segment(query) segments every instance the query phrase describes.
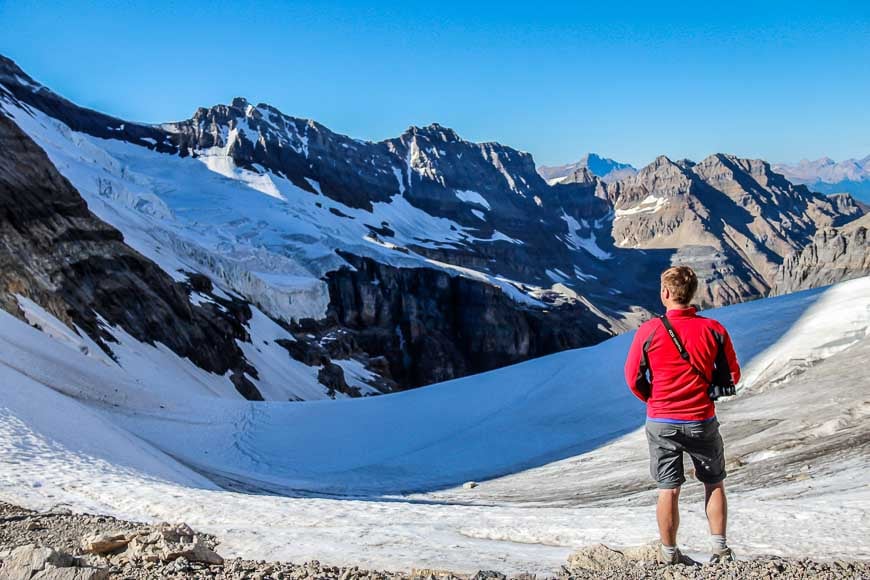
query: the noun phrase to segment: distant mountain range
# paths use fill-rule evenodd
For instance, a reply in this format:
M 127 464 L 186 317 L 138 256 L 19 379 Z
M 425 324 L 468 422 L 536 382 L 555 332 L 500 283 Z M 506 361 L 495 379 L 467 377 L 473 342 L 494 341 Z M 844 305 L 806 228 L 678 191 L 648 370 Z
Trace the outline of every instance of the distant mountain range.
M 848 193 L 866 203 L 870 203 L 870 155 L 860 159 L 849 159 L 837 162 L 827 156 L 813 161 L 803 160 L 796 164 L 789 164 L 781 163 L 773 165 L 774 170 L 782 174 L 792 182 L 806 185 L 812 190 L 827 194 L 836 193 Z
M 825 194 L 848 193 L 865 204 L 870 203 L 870 155 L 860 159 L 849 159 L 837 162 L 827 156 L 813 161 L 805 159 L 795 164 L 783 163 L 772 164 L 773 170 L 783 175 L 792 183 L 805 185 L 811 190 Z M 538 173 L 551 185 L 569 180 L 571 175 L 584 168 L 607 183 L 618 181 L 634 175 L 639 171 L 631 165 L 600 156 L 594 153 L 589 153 L 576 162 L 558 166 L 538 166 Z

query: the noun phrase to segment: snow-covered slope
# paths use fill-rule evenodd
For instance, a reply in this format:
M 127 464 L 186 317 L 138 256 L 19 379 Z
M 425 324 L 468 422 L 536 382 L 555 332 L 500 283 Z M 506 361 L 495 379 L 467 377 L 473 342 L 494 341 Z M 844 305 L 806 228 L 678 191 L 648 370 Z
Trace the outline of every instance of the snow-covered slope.
M 643 443 L 632 432 L 643 422 L 643 409 L 622 384 L 621 367 L 631 334 L 618 337 L 594 347 L 565 352 L 484 374 L 397 394 L 351 401 L 255 404 L 216 398 L 190 386 L 197 378 L 167 369 L 161 380 L 177 384 L 173 389 L 156 388 L 144 377 L 132 380 L 126 372 L 0 312 L 0 405 L 5 419 L 0 425 L 0 498 L 37 507 L 56 504 L 138 518 L 184 519 L 220 536 L 228 552 L 258 557 L 329 560 L 399 568 L 413 565 L 470 569 L 485 566 L 507 570 L 553 570 L 578 542 L 636 543 L 653 537 L 652 520 L 643 475 L 634 474 L 628 487 L 612 486 L 630 466 L 642 471 Z M 784 389 L 830 357 L 842 357 L 866 345 L 870 331 L 870 277 L 836 286 L 724 308 L 710 313 L 729 327 L 745 370 L 742 398 L 758 392 Z M 747 553 L 759 550 L 806 554 L 807 545 L 782 523 L 798 514 L 811 514 L 820 530 L 838 526 L 840 536 L 819 541 L 828 555 L 870 556 L 860 539 L 866 532 L 867 486 L 866 455 L 834 454 L 811 485 L 831 488 L 832 496 L 793 500 L 808 485 L 792 479 L 775 494 L 777 482 L 736 499 L 737 537 Z M 190 466 L 230 488 L 285 491 L 283 498 L 214 491 L 214 484 L 188 470 Z M 508 478 L 485 483 L 473 493 L 449 488 L 469 479 L 483 480 L 535 467 L 513 486 Z M 562 508 L 538 503 L 548 492 L 571 487 L 572 478 L 585 493 L 550 502 Z M 814 421 L 812 409 L 801 409 L 799 391 L 784 421 Z M 867 375 L 840 377 L 855 398 L 867 392 Z M 480 505 L 464 506 L 492 485 L 503 492 Z M 764 435 L 755 427 L 740 435 L 764 446 Z M 813 437 L 834 436 L 842 426 L 832 423 Z M 342 495 L 341 499 L 303 497 L 313 492 Z M 720 408 L 722 423 L 728 425 L 731 402 Z M 700 524 L 690 516 L 686 528 L 697 531 Z M 838 468 L 846 471 L 847 479 L 831 479 Z M 409 497 L 394 495 L 407 489 L 422 492 Z M 82 422 L 89 424 L 85 434 L 71 426 Z M 768 546 L 773 531 L 781 545 Z M 760 526 L 757 541 L 750 526 Z M 556 475 L 547 465 L 561 466 Z

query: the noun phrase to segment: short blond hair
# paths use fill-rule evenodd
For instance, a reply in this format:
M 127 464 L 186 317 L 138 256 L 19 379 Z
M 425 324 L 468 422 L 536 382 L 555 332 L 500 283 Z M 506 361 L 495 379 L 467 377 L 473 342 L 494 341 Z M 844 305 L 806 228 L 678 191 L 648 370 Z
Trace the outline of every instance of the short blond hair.
M 689 266 L 674 266 L 664 271 L 661 275 L 661 284 L 664 288 L 668 289 L 674 301 L 679 304 L 688 305 L 696 293 L 698 286 L 698 280 L 694 271 Z

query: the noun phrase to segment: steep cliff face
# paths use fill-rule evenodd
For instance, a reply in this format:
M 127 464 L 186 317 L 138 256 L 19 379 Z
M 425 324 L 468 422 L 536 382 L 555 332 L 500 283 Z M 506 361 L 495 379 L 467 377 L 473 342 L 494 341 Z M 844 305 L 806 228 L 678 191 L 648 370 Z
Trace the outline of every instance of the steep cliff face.
M 387 358 L 392 377 L 407 386 L 417 386 L 484 371 L 562 350 L 596 343 L 610 335 L 606 318 L 588 306 L 581 304 L 556 304 L 547 309 L 520 306 L 498 288 L 433 269 L 394 268 L 369 259 L 345 255 L 354 268 L 343 268 L 329 274 L 330 300 L 330 315 L 343 326 L 351 330 L 357 343 L 368 353 Z
M 831 227 L 821 229 L 814 237 L 810 244 L 786 257 L 776 277 L 771 294 L 778 295 L 831 284 L 863 276 L 870 275 L 870 237 L 867 232 L 870 227 L 870 215 L 866 215 L 837 228 Z
M 29 298 L 69 325 L 81 328 L 109 353 L 114 338 L 108 325 L 119 327 L 138 340 L 151 344 L 159 342 L 206 370 L 220 375 L 230 372 L 239 391 L 249 398 L 261 398 L 256 388 L 243 374 L 256 376 L 235 341 L 248 339 L 244 324 L 251 316 L 250 309 L 240 301 L 229 298 L 194 306 L 188 299 L 189 286 L 174 281 L 158 267 L 125 245 L 121 233 L 96 218 L 67 180 L 57 172 L 43 151 L 8 118 L 0 115 L 0 218 L 0 304 L 6 310 L 21 316 L 17 296 Z

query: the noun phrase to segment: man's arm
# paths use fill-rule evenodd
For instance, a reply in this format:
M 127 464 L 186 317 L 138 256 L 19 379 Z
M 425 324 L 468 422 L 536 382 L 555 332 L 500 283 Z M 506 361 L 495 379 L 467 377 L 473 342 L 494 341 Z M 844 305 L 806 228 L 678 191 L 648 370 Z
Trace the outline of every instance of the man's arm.
M 649 337 L 649 331 L 642 327 L 636 333 L 628 353 L 624 370 L 626 383 L 635 396 L 645 403 L 651 395 L 651 386 L 647 375 L 648 367 L 644 349 Z
M 741 371 L 735 351 L 730 336 L 727 331 L 723 327 L 724 335 L 724 340 L 723 347 L 728 367 L 731 373 L 732 380 L 735 385 L 739 382 L 741 375 Z
M 741 376 L 741 372 L 735 351 L 730 336 L 727 331 L 722 325 L 717 323 L 718 328 L 714 330 L 715 337 L 719 344 L 719 350 L 716 359 L 716 375 L 722 377 L 721 373 L 727 371 L 730 375 L 731 380 L 736 386 Z

